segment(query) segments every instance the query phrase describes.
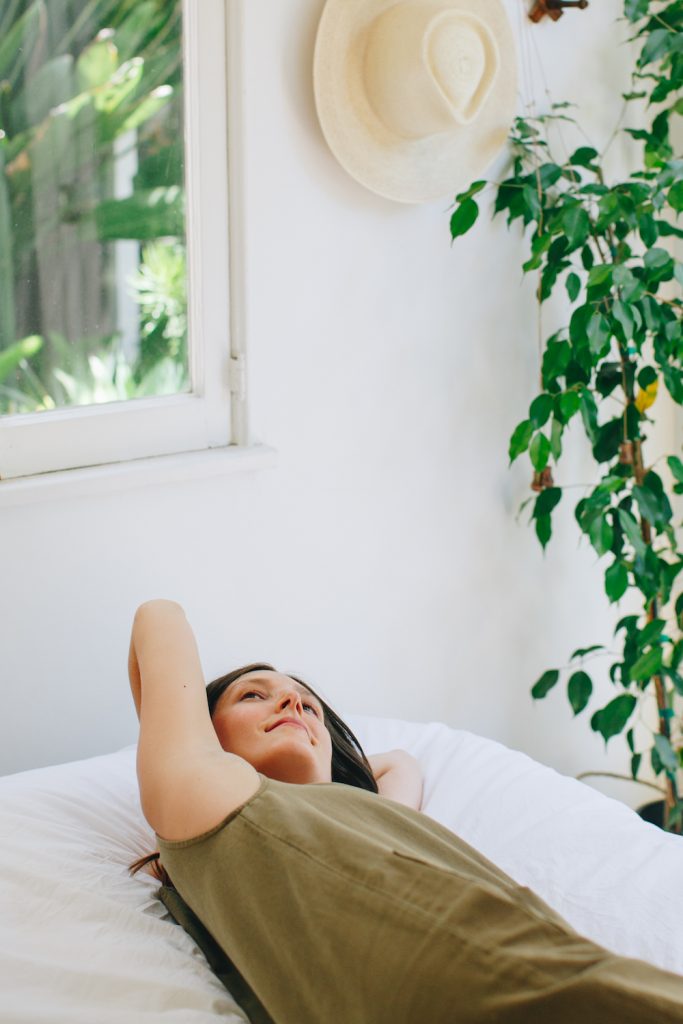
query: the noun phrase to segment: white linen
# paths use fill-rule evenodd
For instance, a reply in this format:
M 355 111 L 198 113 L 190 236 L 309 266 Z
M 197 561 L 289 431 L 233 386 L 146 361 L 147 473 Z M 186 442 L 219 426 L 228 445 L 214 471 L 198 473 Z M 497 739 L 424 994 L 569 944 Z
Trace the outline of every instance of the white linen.
M 110 755 L 0 778 L 0 1022 L 7 1024 L 156 1024 L 161 1021 L 182 1024 L 215 1024 L 217 1014 L 229 1024 L 248 1021 L 187 934 L 170 920 L 162 904 L 153 897 L 160 883 L 142 872 L 131 878 L 126 871 L 131 862 L 154 849 L 154 835 L 139 809 L 134 746 Z
M 180 1024 L 207 1024 L 219 1016 L 229 1024 L 247 1019 L 209 969 L 200 951 L 153 896 L 159 884 L 143 871 L 131 879 L 126 869 L 133 860 L 154 849 L 154 835 L 140 812 L 134 746 L 109 755 L 0 778 L 0 1022 L 10 1024 L 153 1024 L 176 1021 Z M 424 811 L 455 831 L 522 884 L 532 888 L 582 933 L 619 953 L 635 956 L 683 974 L 683 903 L 682 840 L 643 823 L 630 809 L 495 742 L 435 723 L 420 724 L 359 716 L 346 716 L 369 754 L 402 746 L 420 759 L 425 773 Z

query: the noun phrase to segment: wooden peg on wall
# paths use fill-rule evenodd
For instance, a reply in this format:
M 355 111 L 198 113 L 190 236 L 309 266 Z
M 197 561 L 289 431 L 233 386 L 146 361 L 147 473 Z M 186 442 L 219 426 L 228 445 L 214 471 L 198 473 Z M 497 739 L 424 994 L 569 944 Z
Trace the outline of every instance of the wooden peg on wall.
M 556 21 L 562 16 L 564 8 L 569 8 L 573 7 L 583 9 L 588 6 L 588 0 L 536 0 L 529 14 L 530 19 L 534 22 L 538 22 L 546 15 Z

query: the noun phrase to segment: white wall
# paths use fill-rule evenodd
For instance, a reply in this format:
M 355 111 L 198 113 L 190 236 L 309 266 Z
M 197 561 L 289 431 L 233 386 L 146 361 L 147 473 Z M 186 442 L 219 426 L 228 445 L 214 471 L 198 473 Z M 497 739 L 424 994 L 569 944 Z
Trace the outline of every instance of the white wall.
M 542 670 L 564 662 L 576 645 L 608 640 L 615 614 L 601 597 L 601 570 L 578 536 L 568 505 L 558 517 L 557 535 L 544 558 L 531 530 L 515 522 L 516 507 L 529 494 L 527 467 L 507 468 L 507 439 L 535 393 L 537 332 L 532 280 L 523 281 L 520 235 L 484 214 L 472 236 L 450 247 L 448 201 L 409 207 L 378 198 L 348 177 L 326 148 L 316 118 L 311 83 L 312 49 L 323 0 L 248 0 L 245 23 L 247 316 L 251 413 L 254 435 L 280 452 L 276 468 L 224 477 L 0 507 L 2 682 L 0 772 L 112 751 L 137 737 L 125 668 L 130 619 L 138 602 L 156 595 L 183 602 L 197 633 L 207 675 L 212 676 L 251 659 L 268 659 L 307 678 L 343 710 L 448 723 L 490 735 L 569 772 L 604 766 L 602 742 L 572 718 L 562 693 L 534 707 L 527 691 Z M 553 97 L 587 100 L 598 145 L 609 137 L 629 64 L 612 33 L 619 2 L 610 1 L 535 27 L 523 24 L 525 81 L 529 56 L 540 52 Z M 584 481 L 586 473 L 578 447 L 558 482 Z M 509 0 L 510 17 L 519 32 L 519 5 Z

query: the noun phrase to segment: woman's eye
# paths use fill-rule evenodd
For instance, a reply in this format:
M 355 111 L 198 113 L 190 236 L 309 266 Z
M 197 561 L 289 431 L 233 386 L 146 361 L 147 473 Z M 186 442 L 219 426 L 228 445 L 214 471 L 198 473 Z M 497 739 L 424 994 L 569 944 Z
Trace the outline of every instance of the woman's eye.
M 311 711 L 312 711 L 315 716 L 318 717 L 318 711 L 317 707 L 311 704 L 307 703 L 304 702 L 303 705 L 304 709 Z
M 257 697 L 261 698 L 263 695 L 256 691 L 247 691 L 241 696 L 240 701 L 250 697 Z

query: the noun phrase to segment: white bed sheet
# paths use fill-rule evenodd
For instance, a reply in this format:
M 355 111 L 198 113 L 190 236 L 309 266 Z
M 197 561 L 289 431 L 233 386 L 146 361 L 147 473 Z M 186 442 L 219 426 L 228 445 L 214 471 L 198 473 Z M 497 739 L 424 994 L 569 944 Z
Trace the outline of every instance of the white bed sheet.
M 7 1024 L 162 1024 L 207 1024 L 218 1016 L 230 1023 L 247 1019 L 208 967 L 201 952 L 153 896 L 159 884 L 144 872 L 130 879 L 127 864 L 153 849 L 154 837 L 140 810 L 135 771 L 134 746 L 109 755 L 0 778 L 0 1021 Z M 620 954 L 634 956 L 683 974 L 683 840 L 645 824 L 630 809 L 495 742 L 436 723 L 421 724 L 349 715 L 347 720 L 369 753 L 401 746 L 419 757 L 425 772 L 425 812 L 455 831 L 522 884 L 532 888 L 582 933 Z

